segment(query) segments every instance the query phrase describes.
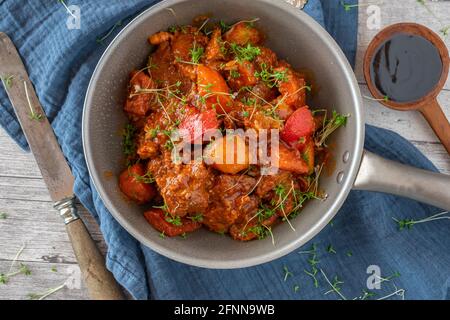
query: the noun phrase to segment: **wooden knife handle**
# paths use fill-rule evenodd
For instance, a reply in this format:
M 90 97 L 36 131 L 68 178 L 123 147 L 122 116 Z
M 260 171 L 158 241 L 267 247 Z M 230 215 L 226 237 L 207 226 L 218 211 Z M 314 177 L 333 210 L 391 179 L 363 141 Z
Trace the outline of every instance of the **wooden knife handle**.
M 124 300 L 125 298 L 121 289 L 112 275 L 106 268 L 105 261 L 81 219 L 78 219 L 71 222 L 66 225 L 67 232 L 71 241 L 73 249 L 90 296 L 93 300 Z
M 96 300 L 125 300 L 123 292 L 111 273 L 106 269 L 105 261 L 103 257 L 83 222 L 79 217 L 75 203 L 75 197 L 71 196 L 61 200 L 54 204 L 54 208 L 59 211 L 60 215 L 63 219 L 77 260 L 91 299 Z

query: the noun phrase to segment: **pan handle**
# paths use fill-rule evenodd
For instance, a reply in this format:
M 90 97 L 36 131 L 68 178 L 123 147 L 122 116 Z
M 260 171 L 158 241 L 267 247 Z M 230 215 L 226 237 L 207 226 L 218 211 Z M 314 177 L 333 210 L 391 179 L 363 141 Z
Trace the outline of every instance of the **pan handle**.
M 385 159 L 365 150 L 363 154 L 362 160 L 358 175 L 354 184 L 354 189 L 388 193 L 409 198 L 441 208 L 450 212 L 450 176 L 407 166 L 390 160 Z

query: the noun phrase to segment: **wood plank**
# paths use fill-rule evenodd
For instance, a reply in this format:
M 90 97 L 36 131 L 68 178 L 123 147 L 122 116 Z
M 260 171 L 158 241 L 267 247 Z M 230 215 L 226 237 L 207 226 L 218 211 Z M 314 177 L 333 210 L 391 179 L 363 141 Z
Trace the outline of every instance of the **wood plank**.
M 366 123 L 395 131 L 407 139 L 412 141 L 431 142 L 437 143 L 439 141 L 431 128 L 420 113 L 413 111 L 403 112 L 389 109 L 377 101 L 370 100 L 371 96 L 369 91 L 366 85 L 360 85 L 361 92 L 364 97 Z M 450 119 L 450 91 L 444 91 L 439 95 L 438 99 L 448 119 Z
M 366 49 L 373 38 L 381 29 L 392 24 L 403 22 L 413 22 L 422 24 L 440 34 L 447 46 L 450 47 L 450 36 L 444 37 L 439 31 L 445 26 L 450 25 L 450 1 L 442 1 L 436 2 L 426 1 L 426 6 L 434 13 L 430 13 L 423 5 L 419 4 L 417 0 L 403 0 L 399 1 L 385 0 L 359 0 L 360 5 L 359 10 L 358 48 L 357 51 L 357 61 L 355 71 L 359 82 L 365 82 L 363 74 L 363 59 Z M 366 12 L 371 4 L 380 6 L 381 20 L 381 28 L 376 30 L 372 30 L 367 27 L 367 22 L 370 15 Z M 445 85 L 446 89 L 450 90 L 450 78 Z
M 47 300 L 57 300 L 61 299 L 68 300 L 83 300 L 88 299 L 87 291 L 82 282 L 80 276 L 79 267 L 75 264 L 49 263 L 32 262 L 20 260 L 16 263 L 24 263 L 31 271 L 30 275 L 26 275 L 20 274 L 9 279 L 8 283 L 4 284 L 0 284 L 0 299 L 5 300 L 12 300 L 29 299 L 28 294 L 33 293 L 40 293 L 59 286 L 66 282 L 70 277 L 69 284 L 69 288 L 65 288 L 48 297 Z M 0 260 L 0 273 L 8 272 L 11 262 Z M 16 267 L 12 270 L 17 270 L 17 264 Z
M 26 261 L 41 262 L 76 263 L 70 242 L 66 233 L 64 223 L 53 208 L 51 202 L 33 201 L 10 199 L 0 199 L 0 211 L 7 213 L 7 218 L 0 220 L 0 260 L 5 260 L 12 259 L 21 246 L 26 242 L 26 248 L 20 257 Z M 99 229 L 85 209 L 81 208 L 80 210 L 91 234 L 102 252 L 105 254 L 106 247 Z
M 428 158 L 442 173 L 450 175 L 450 160 L 449 156 L 447 152 L 441 144 L 437 143 L 433 143 L 421 142 L 413 141 L 413 143 L 422 153 L 428 157 Z
M 41 174 L 37 166 L 33 157 L 30 153 L 23 152 L 20 148 L 9 136 L 3 129 L 0 129 L 0 176 L 13 176 L 22 177 L 37 178 L 41 178 Z

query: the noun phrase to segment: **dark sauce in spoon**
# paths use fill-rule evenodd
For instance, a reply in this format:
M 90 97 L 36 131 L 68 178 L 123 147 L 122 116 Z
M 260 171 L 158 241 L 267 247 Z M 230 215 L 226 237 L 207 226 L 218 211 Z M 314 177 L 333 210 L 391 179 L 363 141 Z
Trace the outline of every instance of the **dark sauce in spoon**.
M 379 47 L 375 54 L 371 64 L 370 71 L 372 81 L 382 95 L 395 102 L 402 103 L 417 101 L 431 92 L 439 82 L 443 68 L 443 64 L 437 48 L 428 40 L 420 36 L 408 34 L 397 34 L 388 40 Z

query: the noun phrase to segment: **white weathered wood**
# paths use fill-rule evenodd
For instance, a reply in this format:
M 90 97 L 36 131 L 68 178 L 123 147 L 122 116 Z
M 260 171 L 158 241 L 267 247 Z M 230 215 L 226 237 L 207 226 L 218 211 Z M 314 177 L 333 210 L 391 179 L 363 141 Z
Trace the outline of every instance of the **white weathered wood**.
M 76 264 L 58 263 L 45 263 L 33 262 L 18 260 L 13 270 L 17 270 L 20 262 L 30 268 L 31 274 L 29 275 L 20 274 L 10 278 L 6 284 L 0 284 L 0 298 L 9 300 L 24 299 L 29 299 L 28 295 L 32 293 L 39 293 L 47 291 L 48 289 L 55 288 L 63 284 L 70 278 L 69 285 L 70 288 L 65 287 L 47 298 L 49 300 L 57 299 L 74 300 L 81 300 L 88 299 L 87 291 L 80 278 L 79 268 Z M 11 263 L 10 261 L 4 261 L 0 260 L 0 273 L 4 270 L 9 270 Z
M 7 271 L 13 258 L 23 243 L 28 243 L 19 260 L 25 263 L 33 271 L 31 276 L 20 275 L 11 279 L 7 285 L 0 285 L 0 299 L 26 299 L 28 293 L 44 291 L 61 284 L 76 270 L 76 262 L 63 223 L 54 211 L 40 173 L 32 156 L 21 151 L 7 135 L 4 131 L 0 129 L 0 212 L 4 212 L 9 216 L 4 220 L 0 220 L 0 273 Z M 411 141 L 443 172 L 450 174 L 450 158 L 420 114 L 413 112 L 399 112 L 387 109 L 375 101 L 365 100 L 367 123 L 393 130 Z M 379 30 L 368 30 L 366 23 L 368 15 L 366 11 L 368 4 L 379 4 L 381 9 L 382 27 L 397 22 L 409 21 L 422 23 L 437 31 L 442 27 L 437 18 L 432 15 L 415 0 L 360 0 L 359 40 L 356 72 L 363 94 L 369 96 L 362 74 L 361 61 L 368 43 Z M 441 20 L 450 25 L 450 1 L 432 2 L 427 1 L 429 6 Z M 88 299 L 87 291 L 81 285 L 81 289 L 65 289 L 49 297 L 49 299 Z M 91 233 L 104 253 L 106 248 L 96 224 L 87 212 L 81 211 Z M 446 85 L 447 91 L 442 92 L 439 99 L 448 117 L 450 117 L 450 80 Z M 450 47 L 450 35 L 445 41 Z M 59 272 L 50 271 L 54 265 Z
M 367 123 L 392 130 L 397 132 L 407 139 L 412 141 L 433 142 L 439 142 L 438 138 L 420 113 L 415 111 L 398 111 L 390 109 L 386 107 L 377 101 L 373 101 L 366 85 L 360 85 L 361 92 L 364 97 L 365 113 Z M 446 91 L 442 91 L 438 98 L 444 111 L 450 120 L 450 91 Z
M 27 244 L 20 258 L 26 261 L 43 262 L 74 263 L 76 262 L 63 222 L 56 211 L 52 207 L 52 202 L 18 200 L 16 199 L 0 199 L 0 211 L 7 213 L 7 218 L 0 220 L 0 260 L 7 260 L 12 258 L 23 243 Z M 102 239 L 101 234 L 93 221 L 89 216 L 85 209 L 79 208 L 94 239 L 98 243 L 101 250 L 105 252 L 106 247 Z
M 33 156 L 29 153 L 22 152 L 22 151 L 6 133 L 1 129 L 0 140 L 0 176 L 17 177 L 41 178 L 41 174 L 37 166 L 32 164 L 35 162 Z M 2 189 L 0 189 L 0 197 L 2 193 Z

